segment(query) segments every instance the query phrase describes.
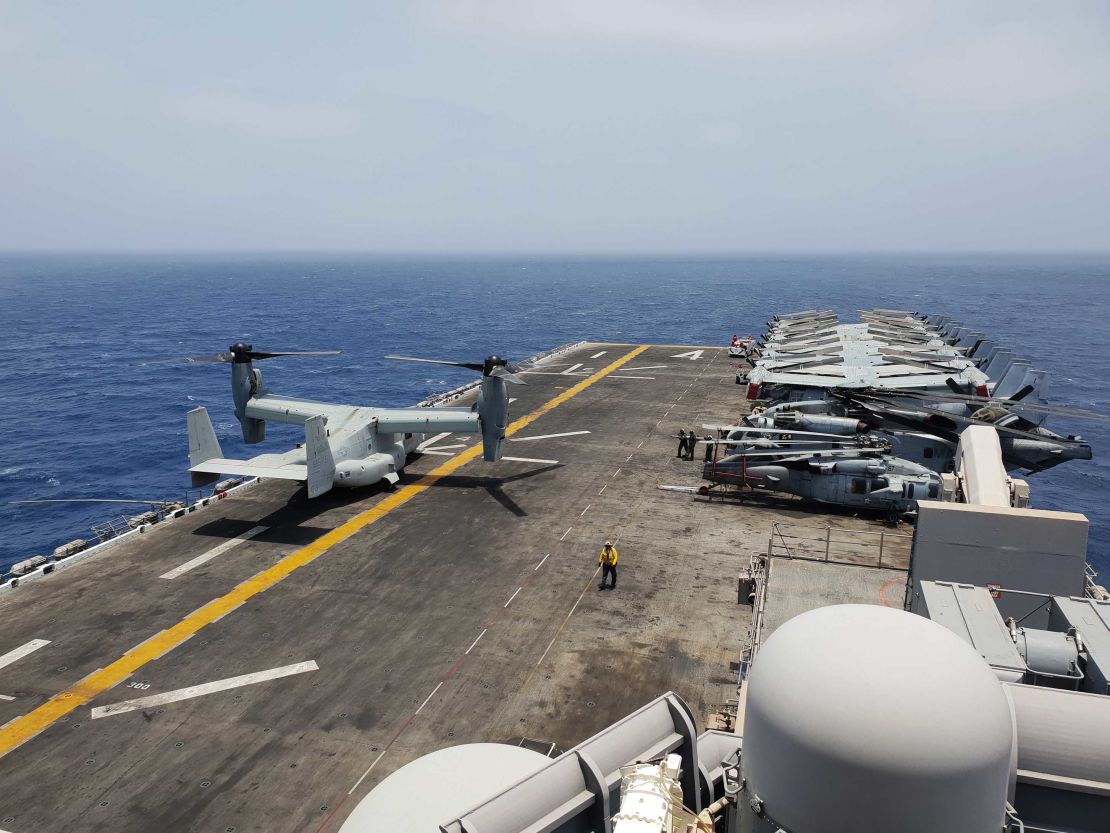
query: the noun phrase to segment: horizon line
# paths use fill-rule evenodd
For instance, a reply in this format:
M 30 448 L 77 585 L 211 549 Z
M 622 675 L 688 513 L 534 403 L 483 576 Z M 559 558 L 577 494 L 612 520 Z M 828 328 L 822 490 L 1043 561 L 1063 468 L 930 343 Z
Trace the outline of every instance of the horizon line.
M 661 258 L 701 259 L 746 257 L 919 256 L 1047 256 L 1110 257 L 1110 249 L 1076 249 L 1054 248 L 1032 249 L 971 248 L 933 249 L 754 249 L 584 250 L 512 250 L 402 250 L 341 248 L 148 248 L 106 247 L 98 248 L 66 247 L 0 248 L 0 256 L 72 255 L 183 256 L 346 256 L 389 258 L 539 258 L 544 259 L 567 258 L 604 258 L 608 259 Z

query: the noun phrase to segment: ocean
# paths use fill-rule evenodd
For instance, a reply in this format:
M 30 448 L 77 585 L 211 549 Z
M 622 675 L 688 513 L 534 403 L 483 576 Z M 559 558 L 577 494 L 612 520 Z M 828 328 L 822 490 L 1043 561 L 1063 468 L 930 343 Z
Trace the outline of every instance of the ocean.
M 185 411 L 206 404 L 228 456 L 248 456 L 232 412 L 226 364 L 140 364 L 145 361 L 216 352 L 241 339 L 260 349 L 343 350 L 338 357 L 273 360 L 261 365 L 269 387 L 289 394 L 355 404 L 400 407 L 471 380 L 468 371 L 387 361 L 390 352 L 476 361 L 493 352 L 518 360 L 565 343 L 584 340 L 724 345 L 733 333 L 758 335 L 773 312 L 828 307 L 850 319 L 858 308 L 886 307 L 950 314 L 1050 372 L 1052 402 L 1110 413 L 1110 256 L 756 256 L 707 258 L 387 257 L 344 255 L 35 255 L 0 255 L 0 558 L 0 568 L 78 537 L 90 538 L 89 525 L 114 515 L 111 504 L 12 505 L 10 501 L 55 498 L 183 498 L 188 487 Z M 1084 512 L 1091 520 L 1089 560 L 1110 579 L 1110 424 L 1054 415 L 1048 424 L 1060 433 L 1082 433 L 1094 446 L 1094 461 L 1069 463 L 1029 478 L 1034 507 Z M 270 425 L 262 449 L 284 450 L 304 438 L 295 426 Z

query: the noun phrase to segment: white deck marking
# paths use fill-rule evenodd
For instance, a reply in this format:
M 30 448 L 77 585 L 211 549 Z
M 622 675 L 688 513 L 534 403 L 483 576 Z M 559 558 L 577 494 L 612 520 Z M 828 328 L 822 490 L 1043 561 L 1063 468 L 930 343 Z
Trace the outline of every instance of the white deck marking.
M 500 458 L 504 461 L 509 461 L 529 463 L 548 464 L 558 464 L 559 460 L 549 459 L 529 458 L 506 456 Z
M 631 460 L 634 455 L 634 451 L 633 453 L 630 453 L 626 459 L 626 462 Z
M 242 534 L 225 542 L 160 576 L 163 579 L 172 580 L 217 557 L 227 551 L 267 530 L 267 526 L 255 526 Z
M 602 494 L 607 487 L 607 484 L 602 486 L 598 493 L 598 495 Z
M 19 647 L 1 656 L 0 657 L 0 668 L 5 667 L 43 647 L 50 644 L 50 640 L 38 639 L 33 639 Z
M 570 527 L 561 537 L 559 540 L 562 541 L 566 538 L 568 534 L 572 531 L 573 527 Z
M 584 516 L 588 510 L 592 505 L 592 502 L 591 504 L 587 504 L 587 506 L 582 511 L 580 514 L 580 517 Z
M 486 633 L 488 629 L 484 628 L 478 636 L 464 653 L 468 655 L 478 643 L 480 640 Z
M 601 565 L 598 566 L 590 581 L 586 585 L 579 597 L 575 602 L 553 637 L 536 663 L 533 667 L 533 672 L 541 665 L 555 643 L 558 639 L 563 629 L 583 599 L 594 578 L 596 578 L 601 569 Z M 527 685 L 531 678 L 531 674 L 524 684 Z
M 352 795 L 358 787 L 385 755 L 388 748 L 388 745 L 387 748 L 382 750 L 362 775 L 355 783 L 349 791 L 348 796 Z
M 546 375 L 569 375 L 585 377 L 591 375 L 581 371 L 572 372 L 566 371 L 559 372 L 555 371 L 526 370 L 522 370 L 517 375 L 527 374 Z
M 418 708 L 414 713 L 414 716 L 419 714 L 432 698 L 444 684 L 441 680 L 433 690 Z
M 644 443 L 644 441 L 642 441 L 638 444 L 637 449 L 638 449 L 642 447 Z
M 16 699 L 14 696 L 0 694 L 0 700 L 8 701 L 12 701 Z M 0 833 L 4 833 L 1 830 Z
M 618 468 L 611 477 L 614 478 L 620 473 L 621 469 L 622 468 Z
M 436 446 L 424 449 L 425 453 L 432 450 L 439 451 L 463 448 L 467 447 L 465 443 L 457 443 L 459 444 L 443 445 L 436 445 Z
M 503 608 L 507 608 L 520 592 L 521 592 L 523 588 L 521 585 L 514 593 L 510 598 L 503 606 Z
M 652 366 L 640 366 L 636 367 L 628 366 L 623 367 L 622 369 L 628 371 L 642 371 L 658 369 L 665 369 L 669 366 L 665 365 L 656 365 Z
M 684 358 L 693 361 L 700 359 L 705 350 L 698 350 L 690 351 L 685 353 L 677 354 L 670 358 Z
M 537 571 L 544 563 L 550 555 L 550 553 L 547 553 L 536 566 L 533 571 Z
M 437 434 L 437 435 L 425 440 L 417 446 L 417 450 L 421 450 L 451 436 L 451 432 Z
M 562 371 L 560 375 L 570 375 L 576 370 L 581 367 L 582 367 L 582 363 L 576 363 L 570 367 L 563 371 Z
M 509 442 L 519 442 L 540 440 L 590 434 L 589 430 L 576 431 L 545 435 L 541 435 L 526 437 L 516 437 L 510 438 Z
M 419 453 L 423 454 L 439 456 L 449 456 L 447 457 L 455 456 L 455 452 L 449 451 L 444 451 L 432 450 L 424 450 Z
M 91 718 L 95 719 L 202 696 L 243 686 L 250 685 L 319 669 L 314 660 L 295 664 L 211 682 L 141 698 L 133 699 L 91 709 Z
M 596 359 L 601 357 L 605 355 L 608 351 L 601 351 L 589 357 L 592 359 Z
M 614 374 L 610 374 L 608 378 L 630 379 L 645 380 L 653 380 L 657 377 L 641 376 L 637 376 Z

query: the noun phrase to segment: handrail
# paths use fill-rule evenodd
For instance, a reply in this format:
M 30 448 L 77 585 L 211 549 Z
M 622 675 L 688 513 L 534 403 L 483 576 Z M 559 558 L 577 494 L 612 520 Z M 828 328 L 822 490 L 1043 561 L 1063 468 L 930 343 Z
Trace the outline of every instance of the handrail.
M 797 558 L 835 563 L 866 566 L 903 568 L 902 562 L 908 565 L 913 535 L 897 532 L 848 529 L 829 525 L 823 527 L 777 523 L 772 524 L 767 549 L 767 557 Z

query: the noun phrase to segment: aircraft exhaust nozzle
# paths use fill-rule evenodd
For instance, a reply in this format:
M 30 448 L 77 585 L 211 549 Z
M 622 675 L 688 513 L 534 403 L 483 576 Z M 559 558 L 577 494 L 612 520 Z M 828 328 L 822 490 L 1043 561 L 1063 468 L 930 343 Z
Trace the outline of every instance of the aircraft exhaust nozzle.
M 483 460 L 490 462 L 496 462 L 501 458 L 503 441 L 508 423 L 508 396 L 506 382 L 500 376 L 483 376 L 476 406 L 482 431 L 483 443 Z

